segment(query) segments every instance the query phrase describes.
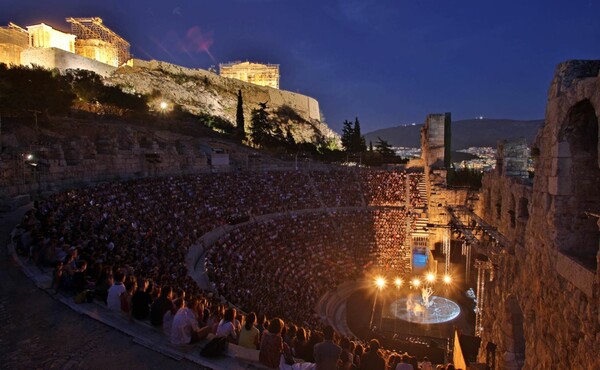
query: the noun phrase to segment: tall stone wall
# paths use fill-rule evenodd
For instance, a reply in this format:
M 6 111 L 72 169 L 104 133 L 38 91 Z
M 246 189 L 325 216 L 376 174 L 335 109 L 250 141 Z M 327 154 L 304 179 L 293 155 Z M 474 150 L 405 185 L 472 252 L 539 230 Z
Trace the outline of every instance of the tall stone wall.
M 52 48 L 30 48 L 22 51 L 21 56 L 21 63 L 28 66 L 35 65 L 41 66 L 45 68 L 52 69 L 56 68 L 62 71 L 69 69 L 83 69 L 92 71 L 102 76 L 106 77 L 110 75 L 116 68 L 106 64 L 69 52 L 60 49 Z
M 66 125 L 55 123 L 57 127 L 67 127 L 68 130 L 51 131 L 44 129 L 39 134 L 39 140 L 45 142 L 44 146 L 30 146 L 36 136 L 33 130 L 16 129 L 9 123 L 5 125 L 2 140 L 4 151 L 0 165 L 0 193 L 4 196 L 13 196 L 18 194 L 48 191 L 111 180 L 122 180 L 150 176 L 178 175 L 206 171 L 210 170 L 207 157 L 200 147 L 205 146 L 225 147 L 209 138 L 196 138 L 164 131 L 158 131 L 137 127 L 130 127 L 126 124 L 103 124 L 97 121 L 89 122 L 74 121 Z M 32 154 L 31 161 L 27 156 Z
M 600 107 L 600 61 L 569 61 L 558 66 L 550 88 L 545 124 L 538 134 L 532 152 L 535 157 L 535 177 L 531 185 L 517 176 L 507 176 L 507 171 L 490 173 L 484 177 L 478 213 L 489 223 L 496 226 L 507 239 L 507 244 L 498 258 L 493 281 L 487 283 L 480 360 L 484 360 L 487 343 L 497 344 L 497 361 L 499 369 L 588 369 L 600 367 L 600 302 L 599 245 L 600 235 L 594 214 L 598 214 L 600 187 L 598 152 L 598 131 Z
M 521 138 L 499 141 L 497 148 L 497 155 L 496 168 L 499 169 L 500 173 L 504 174 L 509 177 L 513 177 L 528 178 L 528 150 L 526 138 L 521 137 Z

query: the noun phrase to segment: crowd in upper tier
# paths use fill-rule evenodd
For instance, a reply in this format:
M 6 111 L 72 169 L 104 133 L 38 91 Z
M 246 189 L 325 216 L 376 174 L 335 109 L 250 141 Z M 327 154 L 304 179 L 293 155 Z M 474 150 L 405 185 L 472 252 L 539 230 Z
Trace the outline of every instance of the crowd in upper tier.
M 204 323 L 221 311 L 218 300 L 210 292 L 202 291 L 188 275 L 185 257 L 190 246 L 206 232 L 240 218 L 273 214 L 270 219 L 241 225 L 207 248 L 206 265 L 217 292 L 247 312 L 252 311 L 283 317 L 307 328 L 318 328 L 319 324 L 311 310 L 318 298 L 327 290 L 348 279 L 358 278 L 368 264 L 375 264 L 382 268 L 398 269 L 405 265 L 402 245 L 414 222 L 414 216 L 406 206 L 422 205 L 417 185 L 421 175 L 392 171 L 339 171 L 239 173 L 211 174 L 180 177 L 144 179 L 120 183 L 108 183 L 89 188 L 59 193 L 36 203 L 36 209 L 23 220 L 23 233 L 19 240 L 22 251 L 42 266 L 56 266 L 54 286 L 79 292 L 90 288 L 96 297 L 140 319 L 152 317 L 152 305 L 165 294 L 174 291 L 177 297 L 202 313 Z M 290 214 L 286 211 L 310 209 L 309 213 Z M 164 304 L 161 313 L 178 312 L 177 307 L 165 309 Z M 364 208 L 364 206 L 391 206 L 395 208 Z M 359 207 L 336 210 L 332 207 Z

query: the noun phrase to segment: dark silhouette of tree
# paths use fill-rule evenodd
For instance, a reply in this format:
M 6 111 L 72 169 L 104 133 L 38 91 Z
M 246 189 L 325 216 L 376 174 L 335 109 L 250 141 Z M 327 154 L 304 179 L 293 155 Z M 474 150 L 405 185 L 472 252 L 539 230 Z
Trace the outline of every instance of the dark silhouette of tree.
M 252 110 L 251 115 L 251 133 L 250 135 L 253 143 L 260 147 L 268 147 L 273 144 L 274 130 L 274 125 L 269 119 L 268 112 L 266 111 L 267 107 L 267 102 L 259 103 L 259 107 Z
M 354 130 L 350 121 L 344 119 L 342 133 L 341 142 L 343 149 L 347 152 L 351 152 L 352 150 L 352 142 L 354 134 Z
M 245 138 L 245 125 L 243 107 L 243 101 L 242 94 L 241 90 L 238 90 L 237 110 L 236 113 L 236 135 L 242 142 Z
M 374 151 L 372 141 L 369 141 L 369 152 L 373 152 Z
M 376 144 L 376 151 L 382 155 L 384 157 L 391 157 L 395 156 L 395 153 L 392 148 L 388 141 L 381 139 L 378 135 L 378 140 Z
M 351 151 L 355 153 L 361 153 L 366 151 L 366 145 L 364 136 L 362 136 L 361 132 L 360 123 L 357 116 L 355 119 L 352 135 L 352 142 L 351 146 L 352 150 Z
M 75 97 L 67 80 L 56 71 L 52 71 L 36 66 L 32 67 L 16 66 L 8 69 L 5 65 L 0 70 L 0 106 L 5 110 L 21 114 L 30 114 L 26 112 L 36 111 L 41 112 L 46 115 L 51 114 L 63 114 L 68 112 L 74 98 Z
M 73 91 L 79 100 L 90 103 L 94 103 L 99 102 L 103 93 L 105 87 L 102 81 L 102 77 L 95 72 L 81 69 L 77 69 L 75 70 L 68 70 L 66 77 L 70 84 Z

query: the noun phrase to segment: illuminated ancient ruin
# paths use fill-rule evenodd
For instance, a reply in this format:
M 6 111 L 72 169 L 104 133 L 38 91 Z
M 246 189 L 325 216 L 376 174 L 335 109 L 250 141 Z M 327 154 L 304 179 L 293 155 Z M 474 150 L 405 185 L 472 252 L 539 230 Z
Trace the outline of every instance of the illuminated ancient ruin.
M 279 81 L 280 77 L 279 70 L 279 65 L 275 64 L 264 64 L 247 62 L 233 62 L 219 65 L 220 71 L 220 76 L 231 78 L 263 86 L 279 89 Z
M 18 26 L 13 23 L 9 23 L 9 25 L 5 27 L 0 27 L 0 63 L 5 63 L 8 65 L 21 65 L 21 52 L 25 49 L 29 47 L 29 38 L 27 30 L 24 29 Z
M 71 24 L 71 33 L 77 37 L 75 48 L 77 54 L 117 67 L 121 66 L 130 59 L 130 44 L 125 40 L 104 25 L 102 19 L 97 17 L 90 18 L 68 18 L 65 20 Z
M 73 53 L 75 52 L 75 36 L 58 30 L 48 25 L 42 23 L 37 25 L 27 26 L 29 37 L 29 46 L 33 48 L 54 48 L 59 49 Z

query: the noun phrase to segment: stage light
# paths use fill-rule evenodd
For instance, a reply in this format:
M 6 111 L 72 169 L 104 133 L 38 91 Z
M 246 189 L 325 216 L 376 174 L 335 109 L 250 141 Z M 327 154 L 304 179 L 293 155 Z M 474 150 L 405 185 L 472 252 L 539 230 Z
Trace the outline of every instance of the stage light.
M 168 105 L 165 101 L 163 101 L 160 103 L 160 107 L 163 111 L 167 109 Z
M 395 286 L 398 288 L 400 288 L 400 286 L 401 286 L 403 282 L 402 279 L 398 278 L 397 277 L 394 281 Z
M 421 285 L 421 281 L 417 278 L 414 278 L 411 282 L 411 284 L 415 287 L 419 287 Z
M 382 289 L 386 284 L 386 279 L 380 276 L 375 279 L 375 286 L 376 284 L 377 288 Z
M 426 276 L 426 278 L 427 282 L 432 283 L 435 281 L 435 274 L 431 273 L 428 273 Z
M 444 275 L 443 280 L 444 283 L 446 284 L 450 284 L 452 281 L 452 279 L 450 275 Z

